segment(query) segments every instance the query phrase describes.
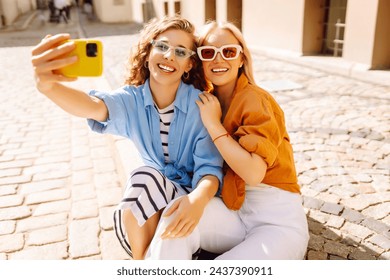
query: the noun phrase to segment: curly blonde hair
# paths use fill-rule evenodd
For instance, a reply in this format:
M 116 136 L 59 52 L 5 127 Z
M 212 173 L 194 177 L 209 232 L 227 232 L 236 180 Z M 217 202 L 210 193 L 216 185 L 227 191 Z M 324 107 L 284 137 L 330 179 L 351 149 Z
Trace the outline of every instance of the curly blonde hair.
M 138 86 L 144 84 L 146 80 L 150 77 L 150 72 L 147 66 L 147 60 L 151 50 L 151 41 L 157 38 L 162 33 L 168 30 L 180 30 L 184 31 L 193 37 L 193 43 L 192 50 L 196 52 L 197 44 L 195 33 L 195 29 L 192 23 L 185 19 L 177 15 L 170 17 L 167 16 L 160 19 L 154 18 L 147 24 L 141 32 L 139 41 L 130 55 L 127 66 L 128 70 L 125 77 L 125 84 Z M 204 90 L 206 86 L 206 81 L 203 72 L 202 64 L 197 54 L 190 57 L 192 65 L 192 67 L 188 74 L 182 76 L 182 81 L 188 84 L 192 84 L 196 88 L 200 90 Z

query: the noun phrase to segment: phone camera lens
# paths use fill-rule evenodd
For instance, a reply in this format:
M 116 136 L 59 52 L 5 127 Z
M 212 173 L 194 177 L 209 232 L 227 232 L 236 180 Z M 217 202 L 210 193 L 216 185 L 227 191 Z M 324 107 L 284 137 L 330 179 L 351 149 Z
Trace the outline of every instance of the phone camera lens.
M 96 57 L 97 55 L 97 44 L 95 43 L 87 43 L 86 46 L 86 52 L 88 57 Z

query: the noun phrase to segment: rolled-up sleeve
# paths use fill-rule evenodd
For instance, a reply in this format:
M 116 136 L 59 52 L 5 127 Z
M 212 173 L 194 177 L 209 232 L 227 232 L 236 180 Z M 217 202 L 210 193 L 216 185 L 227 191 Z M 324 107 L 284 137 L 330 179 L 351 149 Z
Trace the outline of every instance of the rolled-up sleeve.
M 89 92 L 89 95 L 94 96 L 102 100 L 105 104 L 108 110 L 108 117 L 105 122 L 101 122 L 91 119 L 87 120 L 89 127 L 94 131 L 100 133 L 106 133 L 118 135 L 123 136 L 127 136 L 126 122 L 126 110 L 124 102 L 120 92 L 107 93 L 93 90 Z
M 207 175 L 212 175 L 217 177 L 220 183 L 219 188 L 221 188 L 222 184 L 223 174 L 222 167 L 223 163 L 223 159 L 209 136 L 205 130 L 204 136 L 197 141 L 194 152 L 194 172 L 192 180 L 192 187 L 195 188 L 201 178 Z
M 254 153 L 262 157 L 269 167 L 272 167 L 278 155 L 278 148 L 282 140 L 280 131 L 271 104 L 267 101 L 261 101 L 263 102 L 252 103 L 251 110 L 243 116 L 242 124 L 233 135 L 238 139 L 239 144 L 246 150 L 251 153 Z

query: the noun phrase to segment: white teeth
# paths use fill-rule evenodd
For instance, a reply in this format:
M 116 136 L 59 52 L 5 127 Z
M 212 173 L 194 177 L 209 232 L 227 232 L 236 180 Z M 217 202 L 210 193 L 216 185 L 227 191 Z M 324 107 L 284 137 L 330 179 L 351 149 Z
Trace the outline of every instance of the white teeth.
M 215 68 L 217 69 L 212 69 L 212 72 L 225 72 L 229 70 L 226 68 Z
M 158 65 L 159 67 L 160 68 L 166 71 L 173 72 L 174 70 L 175 69 L 168 66 L 160 64 Z

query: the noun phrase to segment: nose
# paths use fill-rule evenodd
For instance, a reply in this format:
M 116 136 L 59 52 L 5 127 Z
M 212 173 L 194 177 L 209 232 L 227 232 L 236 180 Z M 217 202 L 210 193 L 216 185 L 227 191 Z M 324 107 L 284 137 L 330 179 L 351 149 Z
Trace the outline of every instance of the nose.
M 164 55 L 164 58 L 168 59 L 173 60 L 174 55 L 175 57 L 174 50 L 171 48 L 170 47 Z
M 224 60 L 222 56 L 220 51 L 218 51 L 215 58 L 214 57 L 214 61 L 223 61 Z

